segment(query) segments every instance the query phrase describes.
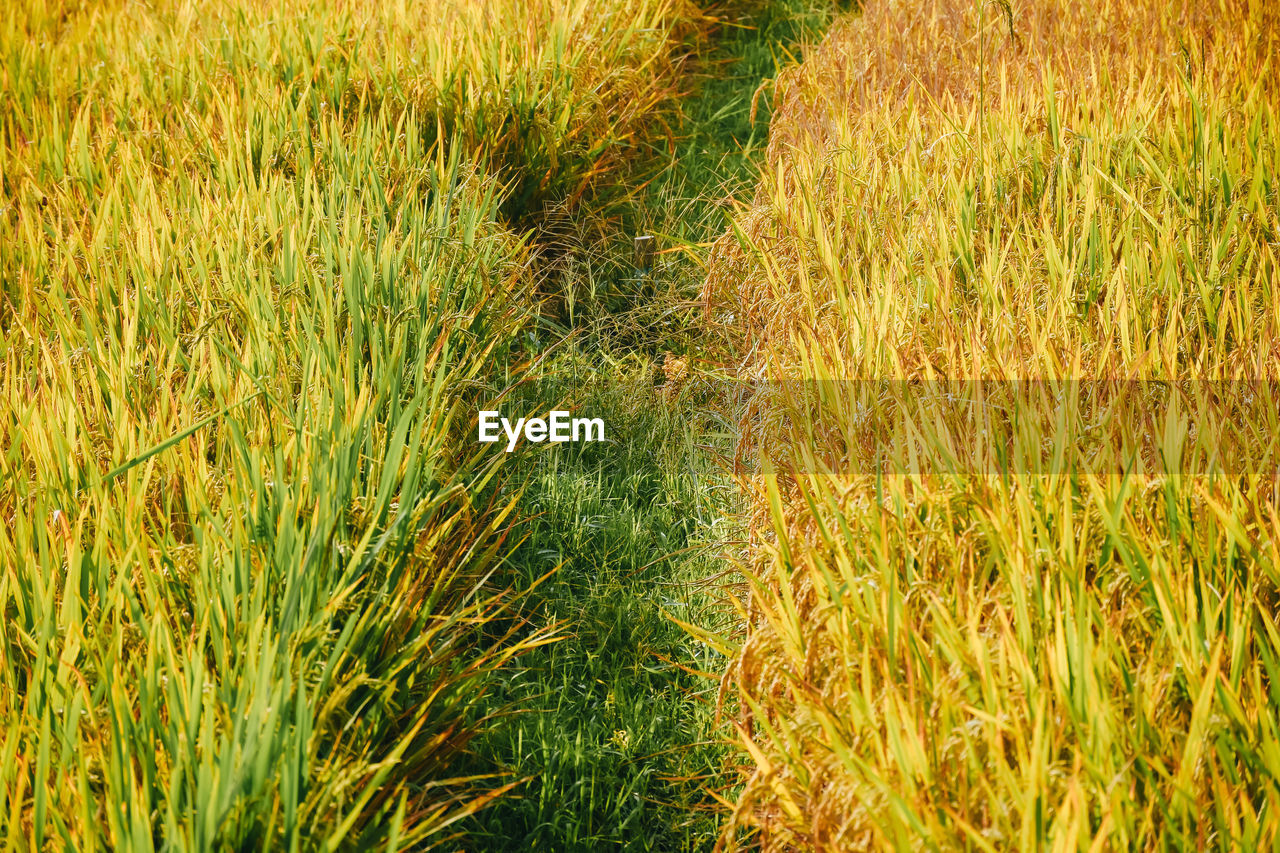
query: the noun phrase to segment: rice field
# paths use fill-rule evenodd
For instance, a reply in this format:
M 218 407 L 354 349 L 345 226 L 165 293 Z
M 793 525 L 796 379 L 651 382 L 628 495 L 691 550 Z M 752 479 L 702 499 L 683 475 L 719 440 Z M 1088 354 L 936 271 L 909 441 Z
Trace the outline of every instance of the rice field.
M 741 368 L 759 387 L 743 418 L 743 482 L 752 532 L 741 606 L 746 633 L 722 639 L 735 655 L 728 676 L 743 705 L 735 727 L 752 764 L 724 836 L 768 849 L 1268 849 L 1278 843 L 1277 562 L 1276 370 L 1280 327 L 1276 10 L 1263 2 L 929 2 L 875 2 L 838 23 L 807 61 L 784 76 L 757 198 L 717 248 L 707 289 L 712 316 L 745 355 Z
M 0 25 L 0 848 L 15 850 L 917 850 L 1269 849 L 1280 843 L 1279 677 L 1280 365 L 1280 12 L 1263 0 L 722 0 L 292 0 L 21 1 Z M 611 442 L 505 452 L 475 440 L 480 408 L 540 415 L 561 407 L 605 419 Z
M 639 119 L 670 87 L 671 58 L 692 20 L 670 2 L 365 4 L 24 3 L 3 23 L 4 87 L 0 102 L 0 274 L 4 280 L 0 508 L 0 655 L 0 827 L 5 849 L 413 849 L 448 836 L 449 827 L 510 787 L 506 780 L 464 778 L 458 760 L 483 721 L 487 674 L 555 632 L 546 627 L 493 641 L 479 633 L 517 605 L 501 569 L 513 543 L 518 491 L 470 438 L 477 402 L 516 381 L 527 357 L 517 339 L 536 319 L 539 298 L 528 239 L 503 210 L 554 193 L 575 193 L 626 151 Z

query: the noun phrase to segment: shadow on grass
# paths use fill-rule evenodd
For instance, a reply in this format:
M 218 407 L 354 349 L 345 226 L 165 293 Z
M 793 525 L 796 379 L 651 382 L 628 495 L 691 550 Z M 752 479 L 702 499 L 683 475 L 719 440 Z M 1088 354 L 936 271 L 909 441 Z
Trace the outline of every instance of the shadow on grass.
M 828 23 L 835 5 L 827 0 L 736 3 L 720 12 L 729 23 L 693 66 L 695 74 L 672 139 L 656 127 L 649 157 L 614 186 L 600 188 L 585 210 L 570 212 L 543 233 L 562 243 L 546 253 L 548 286 L 559 295 L 556 310 L 539 339 L 529 340 L 530 357 L 572 331 L 572 339 L 542 366 L 541 376 L 503 407 L 520 415 L 542 413 L 554 406 L 605 420 L 610 441 L 600 444 L 539 445 L 513 459 L 513 482 L 524 483 L 522 545 L 511 560 L 511 582 L 528 593 L 524 614 L 532 627 L 563 624 L 563 640 L 527 653 L 501 672 L 489 689 L 488 708 L 503 715 L 472 745 L 477 772 L 499 772 L 525 782 L 464 825 L 462 846 L 469 850 L 703 850 L 712 848 L 721 822 L 712 791 L 734 784 L 724 766 L 730 755 L 714 725 L 717 680 L 725 663 L 666 616 L 707 626 L 727 618 L 711 580 L 725 570 L 714 545 L 727 539 L 731 491 L 717 461 L 698 445 L 714 443 L 715 417 L 688 400 L 669 401 L 653 387 L 663 377 L 653 358 L 663 353 L 699 355 L 696 304 L 709 244 L 727 229 L 733 200 L 753 188 L 768 125 L 767 96 L 756 99 L 757 89 Z M 642 276 L 633 266 L 632 237 L 652 233 L 660 251 L 654 267 Z

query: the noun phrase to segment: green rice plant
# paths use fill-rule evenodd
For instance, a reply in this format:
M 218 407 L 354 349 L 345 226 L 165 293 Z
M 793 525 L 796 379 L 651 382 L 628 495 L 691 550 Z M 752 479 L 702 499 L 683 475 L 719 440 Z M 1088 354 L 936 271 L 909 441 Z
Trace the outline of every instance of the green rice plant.
M 494 467 L 475 454 L 461 410 L 485 387 L 510 380 L 510 345 L 532 308 L 525 245 L 497 223 L 502 187 L 464 162 L 462 143 L 442 138 L 432 112 L 347 88 L 361 75 L 394 92 L 397 69 L 375 69 L 323 16 L 266 18 L 252 8 L 28 6 L 6 21 L 0 142 L 3 369 L 0 583 L 3 727 L 0 835 L 8 848 L 152 849 L 266 846 L 292 849 L 417 846 L 485 803 L 494 784 L 450 779 L 487 672 L 545 636 L 536 630 L 513 642 L 480 646 L 477 630 L 512 603 L 491 576 L 505 550 L 515 493 L 498 489 Z
M 7 846 L 148 849 L 160 843 L 183 849 L 235 846 L 335 847 L 414 844 L 484 802 L 447 783 L 449 762 L 468 736 L 460 724 L 484 674 L 520 647 L 495 652 L 474 646 L 474 630 L 506 605 L 487 580 L 499 556 L 510 502 L 486 497 L 494 470 L 458 441 L 452 427 L 467 384 L 485 379 L 519 318 L 519 244 L 493 226 L 494 186 L 469 179 L 453 164 L 431 161 L 417 168 L 411 192 L 388 208 L 372 126 L 365 141 L 349 144 L 370 170 L 359 184 L 323 189 L 307 179 L 243 193 L 242 207 L 191 190 L 185 199 L 209 229 L 203 240 L 165 226 L 166 211 L 135 171 L 115 173 L 90 230 L 128 227 L 128 237 L 97 248 L 86 239 L 73 250 L 37 237 L 22 245 L 19 301 L 5 338 L 3 537 L 4 814 Z M 39 263 L 57 265 L 59 276 L 28 274 Z
M 882 2 L 839 24 L 820 51 L 787 79 L 757 202 L 720 246 L 707 286 L 713 321 L 728 326 L 743 347 L 745 375 L 766 379 L 744 418 L 744 449 L 763 461 L 742 484 L 753 504 L 741 616 L 748 626 L 729 671 L 744 709 L 738 724 L 751 771 L 722 842 L 729 847 L 752 839 L 767 849 L 1268 849 L 1280 835 L 1280 736 L 1272 714 L 1277 640 L 1276 349 L 1280 334 L 1277 192 L 1276 10 L 1265 4 L 1017 2 L 1003 13 L 940 0 L 913 12 Z M 1182 410 L 1124 390 L 1154 380 L 1209 392 L 1243 383 L 1257 391 Z M 993 394 L 938 404 L 927 390 L 980 381 Z M 1088 389 L 1075 398 L 1025 393 L 1028 381 Z
M 471 441 L 471 410 L 521 375 L 514 342 L 538 309 L 530 248 L 500 220 L 536 212 L 545 199 L 571 202 L 628 154 L 643 118 L 674 91 L 674 74 L 701 25 L 694 7 L 671 0 L 380 3 L 290 2 L 99 4 L 35 0 L 17 5 L 0 25 L 0 309 L 2 470 L 0 555 L 1 835 L 6 847 L 392 849 L 435 843 L 505 788 L 498 780 L 465 778 L 457 758 L 487 714 L 483 694 L 496 667 L 549 637 L 523 623 L 498 571 L 511 550 L 519 491 Z

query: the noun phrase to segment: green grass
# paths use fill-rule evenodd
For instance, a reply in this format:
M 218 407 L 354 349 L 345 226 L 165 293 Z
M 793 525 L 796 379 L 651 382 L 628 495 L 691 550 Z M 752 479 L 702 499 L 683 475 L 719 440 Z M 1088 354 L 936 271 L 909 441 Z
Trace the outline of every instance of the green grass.
M 628 167 L 596 186 L 578 211 L 546 210 L 539 226 L 542 271 L 555 308 L 544 333 L 548 341 L 573 331 L 581 348 L 599 348 L 612 353 L 694 353 L 706 347 L 700 297 L 712 243 L 728 230 L 737 206 L 749 201 L 757 182 L 769 125 L 773 81 L 829 23 L 840 5 L 830 0 L 729 0 L 706 10 L 722 22 L 712 32 L 710 44 L 683 66 L 683 94 L 666 121 L 635 141 L 637 150 Z M 652 234 L 657 240 L 657 258 L 652 271 L 639 276 L 633 264 L 633 237 Z
M 664 405 L 652 385 L 649 365 L 636 357 L 606 364 L 608 375 L 573 385 L 571 367 L 586 375 L 586 359 L 573 366 L 565 357 L 540 391 L 571 400 L 575 411 L 605 418 L 611 441 L 532 452 L 518 464 L 527 470 L 522 508 L 534 517 L 521 529 L 527 538 L 511 560 L 521 589 L 546 576 L 530 594 L 528 615 L 536 626 L 560 625 L 564 640 L 531 651 L 494 680 L 490 700 L 514 714 L 478 740 L 474 748 L 517 778 L 532 777 L 509 796 L 473 818 L 468 843 L 472 849 L 590 850 L 619 845 L 632 849 L 703 849 L 714 839 L 717 821 L 703 786 L 717 784 L 723 751 L 712 724 L 716 682 L 684 669 L 712 672 L 723 665 L 666 615 L 692 622 L 717 621 L 714 591 L 705 581 L 717 568 L 709 536 L 726 533 L 727 496 L 711 458 L 691 446 L 690 419 L 678 406 Z
M 563 354 L 552 356 L 521 398 L 503 405 L 522 414 L 562 404 L 608 423 L 612 442 L 535 451 L 520 459 L 526 541 L 511 560 L 521 590 L 548 574 L 530 595 L 528 615 L 534 625 L 560 625 L 565 639 L 524 655 L 495 680 L 491 700 L 512 715 L 473 744 L 483 770 L 503 769 L 522 785 L 467 822 L 468 849 L 633 850 L 710 850 L 719 834 L 720 812 L 708 790 L 728 794 L 736 779 L 725 770 L 727 733 L 716 726 L 717 675 L 726 662 L 670 618 L 724 631 L 721 550 L 734 535 L 732 485 L 714 452 L 725 449 L 726 433 L 707 401 L 654 389 L 664 378 L 653 362 L 660 354 L 706 355 L 696 305 L 710 243 L 726 229 L 736 196 L 753 183 L 769 114 L 767 97 L 752 115 L 755 90 L 826 20 L 827 4 L 774 4 L 758 8 L 738 27 L 727 27 L 693 66 L 697 88 L 683 103 L 674 152 L 664 138 L 650 139 L 650 155 L 617 185 L 598 186 L 587 210 L 559 226 L 573 237 L 569 250 L 548 262 L 549 286 L 587 297 L 543 327 L 537 351 L 568 333 Z M 647 275 L 638 276 L 632 265 L 631 238 L 636 233 L 654 234 L 665 252 Z

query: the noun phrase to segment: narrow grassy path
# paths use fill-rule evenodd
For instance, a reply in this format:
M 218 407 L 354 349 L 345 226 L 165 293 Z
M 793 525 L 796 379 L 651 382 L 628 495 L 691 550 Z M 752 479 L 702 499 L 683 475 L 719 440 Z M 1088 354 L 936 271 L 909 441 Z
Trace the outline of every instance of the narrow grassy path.
M 757 157 L 767 137 L 767 97 L 752 109 L 758 88 L 828 21 L 831 4 L 814 0 L 787 0 L 767 4 L 736 26 L 723 26 L 710 51 L 698 58 L 682 125 L 651 140 L 650 153 L 613 193 L 606 192 L 578 220 L 579 231 L 599 234 L 558 256 L 555 284 L 562 289 L 562 320 L 574 332 L 527 391 L 531 409 L 540 401 L 566 401 L 573 410 L 606 420 L 612 441 L 606 444 L 566 445 L 524 457 L 525 511 L 532 517 L 512 566 L 517 587 L 529 591 L 525 613 L 535 625 L 563 624 L 564 639 L 521 657 L 490 690 L 490 708 L 503 715 L 474 746 L 479 769 L 524 780 L 515 792 L 482 811 L 464 829 L 467 850 L 602 850 L 703 850 L 713 845 L 719 824 L 708 789 L 724 788 L 722 735 L 713 728 L 716 682 L 699 673 L 716 673 L 723 664 L 667 617 L 705 624 L 722 617 L 709 579 L 723 571 L 713 544 L 728 535 L 730 488 L 712 456 L 701 449 L 717 429 L 710 416 L 699 416 L 696 401 L 673 399 L 658 388 L 660 357 L 698 354 L 695 307 L 708 245 L 727 228 L 731 201 L 754 187 Z M 654 234 L 661 252 L 651 271 L 641 276 L 632 268 L 632 236 Z M 529 346 L 536 351 L 569 330 L 553 329 Z

